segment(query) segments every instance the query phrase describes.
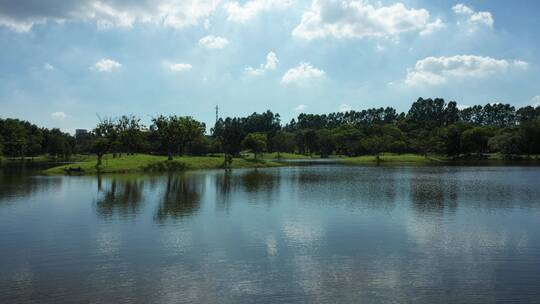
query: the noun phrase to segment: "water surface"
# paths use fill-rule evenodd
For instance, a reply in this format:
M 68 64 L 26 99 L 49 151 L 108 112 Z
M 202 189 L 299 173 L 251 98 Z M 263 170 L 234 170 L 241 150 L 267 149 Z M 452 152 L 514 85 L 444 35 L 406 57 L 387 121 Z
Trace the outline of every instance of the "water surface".
M 64 302 L 109 303 L 119 302 L 156 303 L 335 303 L 384 302 L 445 303 L 540 302 L 540 167 L 351 167 L 328 164 L 316 166 L 224 171 L 199 171 L 175 174 L 132 176 L 47 177 L 34 175 L 31 171 L 0 170 L 0 303 L 55 303 Z

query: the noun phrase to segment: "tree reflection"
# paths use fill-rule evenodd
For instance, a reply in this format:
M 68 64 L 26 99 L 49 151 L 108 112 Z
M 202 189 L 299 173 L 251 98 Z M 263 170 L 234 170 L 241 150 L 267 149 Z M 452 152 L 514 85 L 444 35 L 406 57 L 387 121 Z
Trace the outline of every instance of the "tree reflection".
M 276 179 L 277 177 L 273 175 L 263 171 L 257 170 L 252 170 L 254 171 L 249 171 L 245 173 L 240 176 L 241 183 L 246 192 L 250 193 L 259 191 L 264 190 L 271 190 L 275 187 L 276 183 Z
M 36 195 L 39 191 L 55 190 L 61 187 L 62 179 L 57 177 L 49 178 L 36 178 L 35 175 L 39 174 L 40 170 L 46 168 L 44 164 L 20 162 L 22 163 L 13 163 L 1 164 L 0 169 L 0 204 L 12 201 L 10 198 L 26 198 Z
M 441 176 L 440 173 L 438 175 L 424 176 L 413 176 L 411 179 L 410 190 L 410 194 L 414 209 L 418 212 L 425 212 L 429 213 L 442 214 L 446 211 L 453 213 L 457 210 L 457 194 L 458 190 L 457 181 L 447 176 Z
M 216 198 L 216 208 L 221 211 L 229 211 L 230 207 L 230 196 L 232 185 L 232 175 L 231 170 L 224 170 L 223 173 L 219 173 L 215 174 L 215 178 Z
M 200 209 L 201 197 L 203 189 L 204 181 L 199 175 L 191 175 L 187 176 L 183 174 L 179 175 L 171 174 L 167 176 L 167 180 L 161 201 L 158 208 L 154 219 L 158 222 L 164 222 L 169 218 L 176 219 L 190 216 Z
M 140 207 L 143 197 L 142 192 L 143 194 L 144 183 L 142 179 L 128 178 L 119 178 L 115 177 L 105 180 L 100 176 L 98 176 L 97 184 L 99 196 L 96 202 L 96 211 L 98 215 L 105 217 L 111 217 L 116 213 L 122 217 L 134 216 L 140 212 Z

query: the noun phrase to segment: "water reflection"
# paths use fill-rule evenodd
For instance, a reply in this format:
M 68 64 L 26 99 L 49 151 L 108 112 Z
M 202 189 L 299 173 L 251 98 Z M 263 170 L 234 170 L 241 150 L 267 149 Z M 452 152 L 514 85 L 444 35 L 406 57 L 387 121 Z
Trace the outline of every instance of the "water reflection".
M 189 175 L 181 174 L 169 174 L 166 179 L 165 186 L 161 195 L 161 199 L 155 215 L 155 220 L 160 223 L 164 222 L 168 219 L 178 219 L 193 215 L 195 213 L 199 210 L 201 202 L 201 197 L 204 192 L 204 177 L 196 174 Z
M 34 186 L 20 185 L 27 193 L 10 192 L 23 200 L 34 200 L 35 204 L 1 204 L 11 198 L 0 197 L 0 303 L 18 303 L 61 302 L 67 298 L 77 302 L 121 302 L 222 303 L 254 302 L 261 303 L 357 303 L 359 298 L 366 302 L 464 303 L 475 302 L 536 302 L 540 296 L 540 240 L 540 186 L 540 168 L 428 167 L 351 167 L 326 165 L 322 166 L 223 171 L 219 170 L 160 175 L 84 177 L 13 179 L 21 183 L 40 183 L 38 188 L 48 190 L 36 192 Z
M 421 170 L 420 171 L 414 172 L 410 179 L 410 194 L 412 205 L 415 211 L 420 212 L 424 212 L 442 215 L 445 212 L 453 213 L 457 210 L 458 181 L 452 176 L 447 175 L 443 172 L 425 172 Z
M 36 163 L 23 162 L 19 163 L 12 163 L 2 164 L 0 167 L 0 204 L 10 202 L 14 199 L 17 200 L 30 197 L 41 191 L 57 191 L 61 184 L 61 178 L 41 178 L 36 174 L 39 174 L 40 170 L 51 166 L 46 163 Z
M 136 215 L 140 212 L 141 204 L 143 200 L 143 191 L 145 185 L 143 179 L 132 178 L 128 177 L 110 177 L 105 179 L 101 176 L 97 176 L 98 197 L 95 203 L 96 207 L 96 211 L 98 215 L 107 218 L 111 217 L 117 214 L 121 217 L 132 217 Z

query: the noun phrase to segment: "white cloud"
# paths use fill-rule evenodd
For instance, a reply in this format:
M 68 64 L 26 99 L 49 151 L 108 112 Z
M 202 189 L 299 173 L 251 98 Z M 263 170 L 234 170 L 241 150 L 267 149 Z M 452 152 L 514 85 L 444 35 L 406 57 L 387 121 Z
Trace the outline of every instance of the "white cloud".
M 29 32 L 34 24 L 46 22 L 50 20 L 61 22 L 68 20 L 73 21 L 91 22 L 96 24 L 98 28 L 105 29 L 113 27 L 122 27 L 127 28 L 131 27 L 136 23 L 146 24 L 150 23 L 178 29 L 199 24 L 213 13 L 219 5 L 220 0 L 146 0 L 132 1 L 108 0 L 54 1 L 45 5 L 37 5 L 20 0 L 16 1 L 0 1 L 0 26 L 4 26 L 18 32 Z
M 536 96 L 532 98 L 532 103 L 534 107 L 540 107 L 540 95 L 536 95 Z
M 54 113 L 50 113 L 52 114 L 50 115 L 52 119 L 57 120 L 62 120 L 66 118 L 68 116 L 63 112 L 52 112 Z
M 293 107 L 293 111 L 298 112 L 302 112 L 306 110 L 307 109 L 307 105 L 303 104 L 301 104 L 299 105 L 294 108 Z
M 301 82 L 305 80 L 316 78 L 320 78 L 324 76 L 325 72 L 314 67 L 309 63 L 305 62 L 301 62 L 298 66 L 290 69 L 282 76 L 281 82 L 287 84 L 297 82 Z
M 472 8 L 463 4 L 457 4 L 452 8 L 455 13 L 464 17 L 467 25 L 470 27 L 468 31 L 473 31 L 477 30 L 479 26 L 484 26 L 489 28 L 493 28 L 494 21 L 491 12 L 477 12 Z
M 405 82 L 410 85 L 416 85 L 423 84 L 434 85 L 446 83 L 449 79 L 475 78 L 479 78 L 494 74 L 505 72 L 511 69 L 523 69 L 527 67 L 527 63 L 522 61 L 510 61 L 502 59 L 500 60 L 489 57 L 476 56 L 472 55 L 459 55 L 450 57 L 428 57 L 418 61 L 413 69 L 409 69 L 407 75 Z
M 110 59 L 104 58 L 103 58 L 90 67 L 91 70 L 94 70 L 100 72 L 108 72 L 121 67 L 122 65 L 118 62 Z
M 224 7 L 228 15 L 228 20 L 242 23 L 248 21 L 253 18 L 259 13 L 273 9 L 283 8 L 287 7 L 291 5 L 293 1 L 291 0 L 251 0 L 244 3 L 243 5 L 235 1 L 226 3 Z
M 518 60 L 514 60 L 513 62 L 514 66 L 515 66 L 522 69 L 527 69 L 528 67 L 528 63 L 524 61 Z
M 222 49 L 227 46 L 229 42 L 226 38 L 210 35 L 204 37 L 199 40 L 199 45 L 209 49 Z
M 437 18 L 434 22 L 427 24 L 425 28 L 420 32 L 420 35 L 424 36 L 432 34 L 435 32 L 439 31 L 441 29 L 445 28 L 446 26 L 441 19 Z
M 180 72 L 187 71 L 192 69 L 192 65 L 187 63 L 174 63 L 169 65 L 169 69 L 174 72 Z
M 45 22 L 41 19 L 17 19 L 6 16 L 0 15 L 0 26 L 6 27 L 9 29 L 18 33 L 25 33 L 30 32 L 34 24 L 38 23 L 42 23 Z
M 457 4 L 451 9 L 457 14 L 461 14 L 470 15 L 474 14 L 474 10 L 471 8 L 463 4 Z
M 341 104 L 339 107 L 339 112 L 347 112 L 352 110 L 352 107 L 350 105 L 346 104 Z
M 337 38 L 364 38 L 368 37 L 395 38 L 401 34 L 411 32 L 415 33 L 428 34 L 442 27 L 444 23 L 439 19 L 433 21 L 427 9 L 410 9 L 400 2 L 386 7 L 381 5 L 374 6 L 363 1 L 345 0 L 341 1 L 331 0 L 313 0 L 311 7 L 308 11 L 304 12 L 300 23 L 293 31 L 294 36 L 309 40 L 331 36 Z
M 46 71 L 47 70 L 51 71 L 55 69 L 54 66 L 50 65 L 52 64 L 46 63 L 45 63 L 43 67 Z
M 275 70 L 279 61 L 276 54 L 273 52 L 269 52 L 266 57 L 266 61 L 263 65 L 262 63 L 259 68 L 257 68 L 249 67 L 245 68 L 245 72 L 249 75 L 254 76 L 258 76 L 263 74 L 268 70 Z

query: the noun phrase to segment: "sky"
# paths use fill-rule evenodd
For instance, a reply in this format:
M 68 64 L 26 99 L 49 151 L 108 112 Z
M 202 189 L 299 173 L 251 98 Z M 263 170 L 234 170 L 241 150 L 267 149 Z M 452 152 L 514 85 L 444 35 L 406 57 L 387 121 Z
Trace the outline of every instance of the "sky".
M 405 112 L 418 97 L 441 97 L 448 101 L 455 100 L 461 107 L 492 102 L 510 103 L 515 106 L 540 105 L 540 17 L 540 1 L 479 0 L 475 1 L 418 0 L 390 1 L 346 0 L 252 0 L 245 1 L 211 0 L 0 0 L 0 116 L 24 119 L 44 127 L 57 127 L 67 132 L 80 128 L 92 129 L 100 117 L 115 117 L 125 114 L 138 115 L 148 124 L 152 117 L 162 114 L 190 115 L 212 127 L 215 120 L 215 105 L 219 106 L 219 116 L 243 116 L 269 109 L 280 114 L 284 123 L 301 113 L 323 113 L 389 106 Z

